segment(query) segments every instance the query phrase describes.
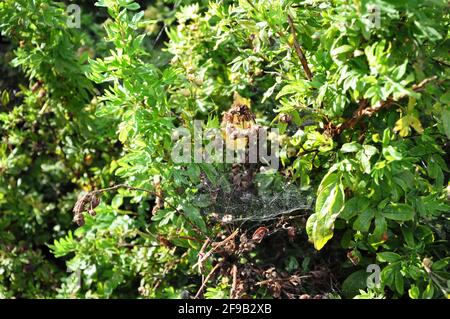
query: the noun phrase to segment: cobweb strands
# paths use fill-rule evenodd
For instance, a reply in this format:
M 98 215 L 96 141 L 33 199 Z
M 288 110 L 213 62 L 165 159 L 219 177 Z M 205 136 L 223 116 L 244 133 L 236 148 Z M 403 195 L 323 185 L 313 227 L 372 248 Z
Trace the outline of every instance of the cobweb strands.
M 276 189 L 269 191 L 255 188 L 247 190 L 239 190 L 226 183 L 222 183 L 219 187 L 212 187 L 204 188 L 197 197 L 197 204 L 202 207 L 202 213 L 214 220 L 224 223 L 244 222 L 246 221 L 257 222 L 261 222 L 275 219 L 282 215 L 293 215 L 302 212 L 312 210 L 314 203 L 314 197 L 312 191 L 306 190 L 302 190 L 297 186 L 289 183 L 285 183 Z

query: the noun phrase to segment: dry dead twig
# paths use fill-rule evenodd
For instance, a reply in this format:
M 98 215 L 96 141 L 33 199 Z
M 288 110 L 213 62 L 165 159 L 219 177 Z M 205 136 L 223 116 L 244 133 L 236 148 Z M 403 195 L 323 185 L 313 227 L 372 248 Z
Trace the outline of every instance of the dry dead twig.
M 238 227 L 233 233 L 223 240 L 219 242 L 215 242 L 211 244 L 214 247 L 211 249 L 205 254 L 201 257 L 193 267 L 194 269 L 200 265 L 201 265 L 215 252 L 221 247 L 222 247 L 234 238 L 238 234 L 240 229 Z
M 233 264 L 231 269 L 232 279 L 232 284 L 230 292 L 230 299 L 235 299 L 235 295 L 237 284 L 237 266 L 234 264 Z
M 210 278 L 219 267 L 221 264 L 222 263 L 217 263 L 213 268 L 208 274 L 202 282 L 202 283 L 199 289 L 194 297 L 194 299 L 197 299 L 200 295 L 205 287 L 207 283 Z

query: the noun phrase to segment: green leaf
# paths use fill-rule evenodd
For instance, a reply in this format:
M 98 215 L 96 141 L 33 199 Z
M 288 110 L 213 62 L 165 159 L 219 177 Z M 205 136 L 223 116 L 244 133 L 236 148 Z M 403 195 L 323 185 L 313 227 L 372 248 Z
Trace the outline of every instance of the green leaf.
M 393 72 L 393 78 L 397 81 L 398 81 L 402 78 L 406 71 L 407 63 L 408 65 L 408 60 L 406 59 L 402 65 L 396 67 Z
M 442 270 L 446 268 L 450 263 L 450 257 L 446 257 L 442 259 L 437 261 L 432 264 L 432 269 L 433 271 Z
M 334 223 L 337 217 L 343 208 L 345 199 L 344 190 L 341 180 L 341 176 L 339 173 L 329 172 L 323 179 L 318 190 L 318 195 L 316 203 L 315 213 L 308 218 L 306 229 L 310 240 L 314 243 L 314 247 L 318 250 L 322 249 L 328 240 L 332 238 L 333 235 Z
M 385 207 L 383 211 L 383 216 L 387 218 L 388 219 L 399 221 L 406 221 L 411 220 L 414 218 L 415 214 L 415 210 L 410 206 L 406 204 L 402 204 L 392 203 Z
M 61 238 L 58 240 L 54 240 L 54 245 L 48 245 L 48 246 L 57 259 L 58 258 L 64 256 L 76 250 L 77 244 L 77 243 L 73 237 L 73 235 L 71 231 L 69 231 L 66 237 Z
M 367 279 L 369 275 L 369 273 L 364 270 L 358 270 L 347 277 L 342 284 L 342 289 L 343 293 L 346 298 L 352 298 L 357 295 L 358 295 L 359 291 L 359 290 L 363 290 L 367 288 Z
M 123 196 L 118 194 L 116 195 L 115 195 L 111 203 L 111 206 L 116 209 L 120 208 L 121 205 L 122 207 L 123 201 Z
M 430 281 L 427 286 L 425 290 L 423 291 L 422 296 L 423 299 L 432 299 L 434 295 L 434 287 L 432 282 Z
M 359 196 L 357 196 L 350 199 L 345 202 L 344 207 L 341 213 L 340 214 L 340 218 L 344 219 L 344 220 L 348 221 L 353 217 L 359 213 L 365 210 L 369 207 L 370 203 L 369 199 L 365 197 Z
M 450 91 L 440 96 L 440 100 L 443 104 L 450 105 Z
M 425 274 L 425 270 L 414 265 L 410 265 L 408 269 L 408 273 L 410 277 L 414 280 L 418 280 Z
M 368 157 L 369 158 L 370 158 L 377 153 L 378 153 L 378 149 L 374 146 L 370 145 L 363 145 L 364 152 Z
M 413 232 L 412 230 L 404 225 L 403 226 L 401 229 L 403 236 L 404 239 L 407 246 L 413 248 L 415 245 L 414 237 Z
M 391 264 L 384 268 L 383 269 L 381 272 L 381 281 L 385 284 L 391 287 L 394 285 L 395 275 L 395 274 L 399 267 L 397 264 Z
M 353 51 L 355 49 L 350 45 L 343 45 L 337 48 L 335 48 L 329 53 L 334 56 L 345 53 Z
M 10 100 L 9 92 L 7 90 L 3 90 L 2 94 L 1 95 L 1 104 L 6 107 L 8 104 Z
M 383 237 L 387 231 L 387 222 L 384 216 L 378 212 L 377 211 L 375 218 L 375 227 L 373 232 L 371 236 L 370 237 L 370 243 L 374 246 L 376 246 L 376 244 L 379 244 L 385 241 L 387 239 Z
M 388 128 L 383 131 L 382 143 L 383 147 L 384 148 L 385 148 L 389 145 L 391 138 L 390 128 L 389 130 Z M 384 149 L 382 150 L 384 151 Z
M 395 274 L 395 288 L 399 295 L 403 295 L 404 291 L 404 280 L 403 276 L 400 271 L 397 271 Z
M 370 159 L 364 152 L 359 152 L 357 158 L 360 162 L 361 163 L 362 171 L 367 174 L 370 174 L 371 170 L 371 166 Z
M 403 160 L 402 159 L 402 154 L 396 150 L 393 146 L 389 145 L 388 147 L 384 148 L 383 149 L 383 156 L 389 161 Z
M 361 145 L 355 142 L 350 142 L 352 143 L 347 143 L 342 146 L 341 150 L 343 153 L 347 153 L 356 152 L 361 149 Z
M 363 211 L 362 211 L 353 224 L 353 229 L 363 232 L 367 232 L 369 230 L 371 223 L 372 219 L 373 219 L 375 214 L 375 210 L 373 209 L 367 209 Z
M 370 145 L 363 145 L 363 149 L 356 154 L 356 159 L 360 161 L 361 166 L 364 173 L 369 174 L 370 174 L 371 170 L 371 165 L 370 161 L 371 157 L 377 153 L 378 151 L 379 150 L 375 147 Z
M 111 1 L 109 0 L 110 1 L 106 0 L 100 0 L 96 2 L 95 3 L 94 5 L 98 7 L 107 7 L 111 5 Z
M 392 252 L 379 252 L 381 253 L 377 253 L 377 260 L 380 262 L 384 262 L 393 263 L 397 262 L 401 260 L 401 256 L 399 254 Z
M 125 9 L 126 8 L 129 10 L 137 10 L 141 7 L 140 6 L 138 3 L 132 2 L 132 3 L 125 5 Z
M 135 24 L 139 22 L 142 18 L 144 15 L 144 11 L 141 11 L 137 13 L 133 16 L 132 21 L 132 23 Z
M 446 134 L 448 139 L 450 139 L 450 109 L 448 108 L 446 108 L 442 113 L 442 121 L 444 129 L 445 134 Z
M 201 215 L 199 209 L 191 205 L 185 205 L 181 208 L 184 212 L 186 217 L 197 226 L 199 227 L 201 231 L 205 232 L 207 231 L 206 224 Z
M 412 285 L 410 289 L 408 290 L 408 294 L 411 299 L 418 299 L 420 294 L 420 290 L 419 289 L 416 285 Z

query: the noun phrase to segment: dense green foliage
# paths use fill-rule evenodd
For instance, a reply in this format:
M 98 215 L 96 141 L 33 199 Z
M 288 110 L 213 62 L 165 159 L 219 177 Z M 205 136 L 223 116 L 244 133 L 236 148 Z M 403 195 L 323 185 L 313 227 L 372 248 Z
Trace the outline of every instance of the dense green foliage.
M 66 4 L 48 0 L 7 0 L 0 2 L 0 28 L 3 38 L 0 44 L 0 139 L 0 297 L 51 298 L 177 298 L 186 293 L 206 298 L 265 297 L 297 298 L 305 294 L 333 298 L 448 298 L 450 291 L 449 198 L 450 108 L 449 11 L 446 1 L 360 1 L 279 1 L 273 0 L 209 1 L 152 1 L 143 7 L 131 0 L 100 0 L 94 5 L 81 0 L 81 28 L 70 26 Z M 289 182 L 305 194 L 315 194 L 314 207 L 299 214 L 237 224 L 221 222 L 204 213 L 213 203 L 202 195 L 206 175 L 210 187 L 222 187 L 222 176 L 235 175 L 235 166 L 221 163 L 175 163 L 170 155 L 175 145 L 172 132 L 179 127 L 194 132 L 194 119 L 204 120 L 204 128 L 220 128 L 222 114 L 239 101 L 249 106 L 260 126 L 278 128 L 280 134 L 269 137 L 280 142 L 279 170 L 258 170 L 253 178 L 259 194 L 280 191 L 280 185 Z M 72 222 L 72 209 L 81 193 L 109 187 L 114 189 L 103 192 L 95 214 L 83 213 L 81 228 Z M 380 285 L 367 287 L 368 265 L 380 265 Z

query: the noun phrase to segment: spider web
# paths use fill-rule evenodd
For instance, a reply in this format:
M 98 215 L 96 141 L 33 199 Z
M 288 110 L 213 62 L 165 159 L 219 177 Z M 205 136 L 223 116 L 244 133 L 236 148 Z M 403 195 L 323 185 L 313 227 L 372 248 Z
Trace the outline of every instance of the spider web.
M 244 222 L 246 221 L 261 222 L 275 219 L 279 216 L 293 214 L 304 211 L 310 211 L 314 203 L 314 197 L 312 191 L 306 190 L 302 190 L 297 186 L 288 182 L 284 182 L 280 185 L 270 187 L 248 190 L 240 190 L 236 189 L 222 177 L 222 183 L 217 187 L 210 186 L 202 188 L 196 199 L 198 206 L 203 207 L 202 212 L 209 217 L 222 223 Z

